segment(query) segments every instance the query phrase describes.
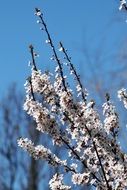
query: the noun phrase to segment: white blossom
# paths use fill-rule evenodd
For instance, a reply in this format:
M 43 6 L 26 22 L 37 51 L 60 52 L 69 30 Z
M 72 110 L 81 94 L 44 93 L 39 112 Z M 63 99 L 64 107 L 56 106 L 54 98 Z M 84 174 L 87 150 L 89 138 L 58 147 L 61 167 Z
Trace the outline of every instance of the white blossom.
M 50 181 L 49 184 L 51 190 L 71 190 L 71 186 L 68 186 L 64 185 L 63 180 L 63 175 L 62 174 L 58 174 L 56 173 Z
M 37 20 L 37 24 L 40 24 L 40 20 Z
M 79 174 L 73 174 L 72 177 L 72 182 L 75 184 L 82 185 L 83 184 L 87 184 L 89 182 L 90 174 L 91 173 L 82 173 L 84 174 L 77 173 Z
M 41 16 L 42 14 L 40 9 L 36 8 L 35 7 L 35 12 L 36 10 L 35 15 L 37 16 Z
M 120 0 L 120 3 L 119 10 L 121 10 L 125 7 L 123 6 L 126 6 L 126 0 Z
M 59 51 L 62 52 L 63 50 L 62 46 L 61 48 L 60 46 Z
M 47 44 L 51 42 L 50 41 L 49 39 L 45 41 Z
M 110 100 L 108 101 L 107 102 L 103 104 L 103 113 L 105 116 L 104 125 L 105 129 L 108 134 L 112 134 L 113 136 L 117 136 L 115 135 L 118 134 L 119 129 L 119 125 L 118 114 L 116 112 L 115 107 Z

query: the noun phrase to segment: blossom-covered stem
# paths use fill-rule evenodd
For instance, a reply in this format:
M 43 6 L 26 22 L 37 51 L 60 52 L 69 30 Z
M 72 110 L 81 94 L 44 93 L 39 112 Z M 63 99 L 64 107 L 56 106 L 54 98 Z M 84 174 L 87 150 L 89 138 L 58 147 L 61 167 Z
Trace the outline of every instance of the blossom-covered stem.
M 21 138 L 19 139 L 18 140 L 18 145 L 24 149 L 26 151 L 32 156 L 35 158 L 33 159 L 41 159 L 45 160 L 50 164 L 55 167 L 59 167 L 60 166 L 64 167 L 66 171 L 72 172 L 76 174 L 76 172 L 74 168 L 70 168 L 67 164 L 68 163 L 64 163 L 64 161 L 62 161 L 48 149 L 41 145 L 34 146 L 34 142 L 33 144 L 32 141 L 26 138 Z
M 108 190 L 111 190 L 111 187 L 110 187 L 106 176 L 105 171 L 102 164 L 101 159 L 97 150 L 97 148 L 95 142 L 93 140 L 93 145 L 98 159 L 99 161 L 100 166 L 102 170 L 105 181 L 107 186 Z
M 62 136 L 61 134 L 60 137 L 63 142 L 73 153 L 79 161 L 83 164 L 85 168 L 89 169 L 85 161 L 81 160 L 80 156 L 76 153 L 76 152 L 68 143 Z M 29 80 L 31 87 L 31 94 L 34 101 L 36 101 L 35 96 L 34 98 L 33 88 L 31 82 L 31 80 Z M 75 170 L 71 169 L 70 167 L 66 165 L 65 168 L 66 169 L 69 171 L 76 173 Z M 100 182 L 99 178 L 93 173 L 91 171 L 91 175 L 99 182 Z
M 31 88 L 31 95 L 34 101 L 36 101 L 33 90 L 31 79 L 31 77 L 29 77 L 29 80 L 28 78 Z M 76 171 L 75 170 L 70 168 L 70 167 L 66 165 L 65 168 L 66 170 L 72 172 L 76 173 Z M 64 139 L 64 137 L 63 139 L 61 134 L 61 138 L 64 143 L 66 143 L 66 146 L 68 144 Z M 72 149 L 70 150 L 73 150 L 70 146 L 68 146 Z M 79 158 L 79 159 L 81 158 L 77 155 Z
M 97 156 L 100 166 L 102 170 L 103 175 L 106 182 L 107 188 L 110 190 L 111 189 L 108 183 L 108 181 L 106 177 L 105 171 L 102 164 L 101 159 L 98 152 L 97 147 L 94 140 L 93 139 L 90 131 L 86 125 L 85 126 L 85 127 L 92 141 L 93 146 Z M 66 141 L 63 140 L 65 139 L 62 139 L 64 142 L 73 153 L 77 158 L 79 160 L 80 160 L 85 167 L 88 168 L 85 162 L 83 161 L 81 161 L 80 157 L 73 149 Z M 66 118 L 68 118 L 72 125 L 74 125 L 73 121 L 68 117 Z M 100 181 L 96 176 L 94 173 L 92 173 L 93 177 L 97 179 L 99 181 Z M 65 115 L 67 116 L 67 114 Z
M 98 152 L 97 147 L 93 139 L 90 131 L 86 125 L 85 124 L 85 128 L 86 128 L 89 135 L 92 141 L 94 149 L 96 153 L 100 166 L 102 170 L 103 175 L 107 186 L 108 190 L 111 190 L 111 187 L 109 186 L 107 178 L 105 172 L 104 168 L 102 164 L 101 159 Z
M 62 138 L 62 135 L 61 138 L 61 139 L 66 145 L 73 153 L 80 162 L 81 160 L 81 162 L 85 168 L 89 169 L 85 161 L 82 161 L 80 157 L 72 147 L 67 143 L 65 139 Z M 91 175 L 99 182 L 101 182 L 99 178 L 92 172 L 91 171 Z
M 59 67 L 60 73 L 62 79 L 62 83 L 65 91 L 67 92 L 67 88 L 65 82 L 63 71 L 60 61 L 56 52 L 55 47 L 54 45 L 51 37 L 46 24 L 43 17 L 43 16 L 42 12 L 39 16 L 40 20 L 41 20 L 41 24 L 42 24 L 46 33 L 48 37 L 48 40 L 54 54 L 54 56 Z M 37 8 L 35 8 L 36 12 L 41 11 Z
M 79 84 L 81 89 L 82 89 L 82 97 L 84 101 L 85 102 L 86 102 L 86 98 L 83 92 L 83 87 L 79 77 L 71 61 L 69 56 L 68 56 L 67 52 L 64 47 L 62 43 L 63 42 L 60 42 L 60 46 L 65 56 L 65 57 L 69 63 L 71 68 L 74 73 L 74 75 L 75 75 L 77 80 Z M 106 182 L 107 188 L 110 189 L 110 187 L 108 183 L 108 181 L 106 177 L 105 171 L 101 162 L 101 161 L 97 148 L 95 143 L 93 139 L 92 138 L 91 133 L 87 126 L 85 124 L 85 127 L 92 141 L 93 145 L 94 148 L 99 162 L 101 168 L 103 173 L 104 178 Z
M 105 171 L 102 164 L 101 159 L 98 152 L 97 147 L 94 140 L 93 139 L 90 131 L 86 125 L 85 126 L 85 127 L 92 141 L 93 146 L 97 156 L 100 166 L 101 167 L 104 178 L 105 179 L 108 190 L 111 190 L 110 185 L 109 187 L 108 181 L 106 176 Z M 86 168 L 87 166 L 88 165 L 85 166 Z M 84 165 L 84 163 L 82 164 Z M 79 116 L 80 118 L 80 115 Z M 70 119 L 70 121 L 71 121 L 71 120 Z M 72 124 L 73 124 L 73 123 L 72 122 Z M 73 152 L 74 154 L 74 151 Z M 80 157 L 79 156 L 79 158 L 80 158 Z
M 31 77 L 30 77 L 26 80 L 28 80 L 31 88 L 31 95 L 34 101 L 36 101 L 35 98 L 32 85 Z
M 111 186 L 110 188 L 106 175 L 104 168 L 102 164 L 101 159 L 98 152 L 97 147 L 94 140 L 93 139 L 90 131 L 86 125 L 85 124 L 85 128 L 86 128 L 89 135 L 92 141 L 93 146 L 97 156 L 101 169 L 106 183 L 108 190 L 111 190 Z
M 92 141 L 93 146 L 96 153 L 96 155 L 98 159 L 100 166 L 102 170 L 103 175 L 108 189 L 109 190 L 111 189 L 108 183 L 107 177 L 106 176 L 105 171 L 102 164 L 101 159 L 98 152 L 97 147 L 94 140 L 93 139 L 92 134 L 91 136 L 91 132 L 85 124 L 86 131 L 88 132 L 89 136 Z M 67 144 L 66 144 L 72 151 L 76 156 L 79 160 L 81 160 L 77 153 L 72 149 L 74 148 L 72 148 Z M 68 118 L 72 125 L 74 124 L 72 120 L 68 117 Z M 88 166 L 84 163 L 86 162 L 82 162 L 85 167 L 86 167 Z M 80 118 L 80 115 L 79 116 Z
M 80 80 L 80 78 L 76 71 L 75 67 L 74 66 L 71 61 L 70 57 L 68 56 L 67 52 L 62 43 L 61 41 L 60 43 L 60 47 L 61 47 L 66 59 L 70 65 L 70 67 L 74 74 L 81 89 L 81 92 L 82 98 L 84 101 L 85 103 L 86 101 L 86 96 L 83 91 L 83 86 Z
M 99 155 L 95 141 L 94 141 L 92 136 L 91 133 L 91 132 L 85 124 L 86 131 L 88 132 L 89 136 L 92 141 L 93 146 L 96 153 L 96 155 L 98 159 L 100 166 L 102 170 L 103 175 L 108 189 L 111 190 L 110 186 L 109 186 L 108 182 L 104 168 L 102 164 L 101 159 Z M 93 102 L 92 108 L 93 107 L 95 103 Z M 80 118 L 80 115 L 79 116 Z
M 37 71 L 37 69 L 34 56 L 34 47 L 31 45 L 29 46 L 32 59 L 33 69 Z

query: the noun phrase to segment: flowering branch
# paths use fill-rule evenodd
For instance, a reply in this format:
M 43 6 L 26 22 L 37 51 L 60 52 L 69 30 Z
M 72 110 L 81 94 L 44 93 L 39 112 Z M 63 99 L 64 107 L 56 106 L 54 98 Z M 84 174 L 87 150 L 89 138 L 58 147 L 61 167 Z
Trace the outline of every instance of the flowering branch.
M 59 137 L 64 144 L 71 150 L 76 157 L 76 159 L 77 159 L 83 164 L 85 168 L 89 169 L 85 161 L 84 160 L 82 161 L 80 157 L 73 148 L 69 145 L 68 141 L 64 138 L 63 139 L 63 135 L 60 135 Z M 34 48 L 32 45 L 28 47 L 32 48 L 32 51 L 30 51 L 31 53 L 32 60 L 33 62 L 32 63 L 34 67 L 32 68 L 37 71 L 38 71 L 37 67 L 36 67 L 34 54 L 33 50 Z M 31 94 L 34 101 L 36 101 L 34 94 L 33 86 L 32 85 L 31 79 L 30 77 L 29 81 L 31 89 Z M 100 182 L 100 180 L 92 171 L 91 174 L 96 180 Z M 69 119 L 67 114 L 66 116 L 69 120 L 74 126 L 73 121 L 70 120 L 70 117 Z M 95 142 L 94 144 L 95 148 L 96 148 Z M 70 169 L 67 171 L 72 171 Z M 99 156 L 97 153 L 98 157 L 99 157 Z M 89 132 L 90 134 L 90 131 Z M 101 161 L 100 162 L 101 164 Z
M 61 41 L 60 44 L 60 51 L 62 51 L 64 53 L 65 57 L 69 64 L 71 69 L 75 76 L 81 90 L 82 98 L 84 101 L 85 103 L 86 101 L 86 95 L 84 93 L 83 87 L 79 77 L 72 63 L 71 64 L 71 60 L 67 53 L 67 52 L 64 47 Z M 102 164 L 101 161 L 99 154 L 97 149 L 96 144 L 92 138 L 91 132 L 89 130 L 85 124 L 85 126 L 87 131 L 89 135 L 92 140 L 95 151 L 101 167 L 107 186 L 109 190 L 110 188 L 110 186 L 109 186 L 107 178 Z
M 30 140 L 26 138 L 20 138 L 18 141 L 18 145 L 24 149 L 24 150 L 30 152 L 28 153 L 36 159 L 42 159 L 46 160 L 49 164 L 55 167 L 62 166 L 64 167 L 66 171 L 70 171 L 71 172 L 76 173 L 75 169 L 74 168 L 70 168 L 67 164 L 66 161 L 62 161 L 48 149 L 41 145 L 35 146 L 34 145 L 31 140 Z
M 40 18 L 40 22 L 38 22 L 42 24 L 44 28 L 42 29 L 47 33 L 48 39 L 48 43 L 50 44 L 53 51 L 54 55 L 59 67 L 61 76 L 62 77 L 63 87 L 64 85 L 64 89 L 67 93 L 67 89 L 66 87 L 64 78 L 63 73 L 62 67 L 59 59 L 56 52 L 55 48 L 53 44 L 52 39 L 50 36 L 49 32 L 47 28 L 47 26 L 44 20 L 43 15 L 40 9 L 36 8 L 35 11 L 36 9 L 36 15 Z M 86 98 L 83 91 L 83 87 L 80 80 L 79 76 L 78 76 L 76 71 L 72 63 L 71 62 L 69 57 L 61 42 L 60 41 L 60 45 L 62 49 L 62 50 L 64 53 L 68 62 L 69 62 L 71 68 L 74 73 L 74 75 L 75 75 L 80 87 L 82 91 L 82 97 L 84 101 L 85 102 L 86 102 Z M 107 186 L 110 190 L 109 184 L 108 186 L 108 182 L 106 178 L 105 172 L 101 163 L 101 158 L 100 160 L 99 156 L 96 146 L 95 142 L 93 142 L 93 145 L 96 153 L 99 160 L 100 165 L 102 169 L 103 174 L 106 181 Z M 87 130 L 91 138 L 91 136 L 90 132 L 87 127 Z M 77 154 L 76 156 L 80 161 L 80 158 Z M 86 168 L 86 165 L 85 166 Z
M 87 102 L 87 91 L 84 89 L 79 76 L 76 71 L 66 50 L 60 41 L 60 49 L 63 53 L 72 73 L 75 77 L 78 84 L 77 89 L 77 93 L 81 92 L 82 102 L 80 98 L 76 99 L 74 97 L 73 90 L 67 85 L 65 76 L 64 76 L 62 63 L 59 58 L 43 17 L 43 15 L 40 9 L 36 8 L 36 14 L 39 18 L 39 22 L 42 26 L 47 35 L 48 39 L 46 41 L 50 46 L 53 52 L 54 59 L 57 63 L 54 79 L 50 73 L 43 73 L 36 67 L 34 47 L 30 45 L 30 51 L 32 59 L 32 64 L 31 75 L 25 85 L 26 93 L 26 100 L 24 104 L 24 109 L 35 121 L 37 125 L 36 129 L 51 136 L 54 145 L 62 146 L 65 145 L 68 151 L 68 156 L 67 160 L 63 161 L 60 159 L 49 150 L 41 145 L 35 146 L 30 140 L 21 138 L 18 142 L 19 145 L 27 151 L 36 159 L 44 159 L 50 164 L 57 167 L 62 166 L 65 168 L 66 172 L 71 171 L 71 182 L 76 185 L 81 185 L 88 184 L 94 186 L 99 190 L 106 190 L 121 189 L 125 190 L 127 186 L 127 155 L 123 153 L 117 141 L 119 130 L 119 117 L 111 100 L 109 94 L 106 94 L 106 101 L 103 105 L 104 120 L 101 120 L 99 115 L 95 107 L 95 102 L 92 100 Z M 63 183 L 63 174 L 55 174 L 49 183 L 51 189 L 54 190 L 59 189 L 66 190 L 70 190 L 72 186 L 65 186 Z M 117 93 L 119 97 L 123 102 L 125 107 L 127 108 L 127 94 L 125 89 L 123 89 Z M 42 96 L 43 102 L 40 103 L 40 101 L 37 95 Z M 80 172 L 81 164 L 83 165 L 83 173 Z M 125 1 L 122 1 L 120 5 L 125 6 Z M 71 157 L 71 167 L 67 163 L 68 160 L 69 162 Z

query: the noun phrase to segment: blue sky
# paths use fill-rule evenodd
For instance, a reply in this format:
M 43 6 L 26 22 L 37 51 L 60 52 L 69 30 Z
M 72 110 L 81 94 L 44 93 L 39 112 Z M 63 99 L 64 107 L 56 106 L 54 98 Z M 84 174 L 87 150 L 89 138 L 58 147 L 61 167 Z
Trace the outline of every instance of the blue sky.
M 33 44 L 37 50 L 40 55 L 39 61 L 40 67 L 46 69 L 50 67 L 48 48 L 45 43 L 45 35 L 42 35 L 36 22 L 37 19 L 34 15 L 34 8 L 38 7 L 43 10 L 44 16 L 51 34 L 56 44 L 61 40 L 62 40 L 71 53 L 75 64 L 76 64 L 78 68 L 78 63 L 82 58 L 82 54 L 78 51 L 86 41 L 91 48 L 95 48 L 100 40 L 101 40 L 107 33 L 109 37 L 108 42 L 103 48 L 107 51 L 111 51 L 116 48 L 116 44 L 121 40 L 127 31 L 127 25 L 124 21 L 125 15 L 123 17 L 123 25 L 119 20 L 121 17 L 121 13 L 119 13 L 118 7 L 119 1 L 115 0 L 95 0 L 91 1 L 81 0 L 76 1 L 72 0 L 32 0 L 24 0 L 20 1 L 14 0 L 13 1 L 1 0 L 0 13 L 0 68 L 0 90 L 1 94 L 5 93 L 7 88 L 11 83 L 16 81 L 21 89 L 23 89 L 23 85 L 27 76 L 29 72 L 28 63 L 30 56 L 28 49 L 29 44 Z

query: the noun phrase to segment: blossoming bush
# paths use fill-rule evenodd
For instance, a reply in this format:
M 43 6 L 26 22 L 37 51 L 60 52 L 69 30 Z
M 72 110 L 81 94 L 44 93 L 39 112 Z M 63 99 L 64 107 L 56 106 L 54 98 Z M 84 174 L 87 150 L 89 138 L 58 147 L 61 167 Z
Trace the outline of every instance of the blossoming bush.
M 37 7 L 35 13 L 39 20 L 37 22 L 41 25 L 41 29 L 47 34 L 47 38 L 46 42 L 51 48 L 53 52 L 53 56 L 52 59 L 57 65 L 54 73 L 45 72 L 43 73 L 36 67 L 36 59 L 37 55 L 32 45 L 29 46 L 32 60 L 30 63 L 31 65 L 31 75 L 27 80 L 25 84 L 26 94 L 26 99 L 24 105 L 24 109 L 36 122 L 36 129 L 43 133 L 48 134 L 52 139 L 53 145 L 59 148 L 65 147 L 68 153 L 68 156 L 65 161 L 58 157 L 49 149 L 41 145 L 35 145 L 32 141 L 27 138 L 20 138 L 18 141 L 18 145 L 28 152 L 32 156 L 36 159 L 42 159 L 46 161 L 54 167 L 58 167 L 63 168 L 60 173 L 56 173 L 50 181 L 49 184 L 50 189 L 55 190 L 68 190 L 72 189 L 71 185 L 64 185 L 64 178 L 68 172 L 70 175 L 70 181 L 77 186 L 85 185 L 89 185 L 97 190 L 127 190 L 127 155 L 121 150 L 120 146 L 117 142 L 117 139 L 119 131 L 119 117 L 111 100 L 109 94 L 106 94 L 106 101 L 103 105 L 103 110 L 104 120 L 101 119 L 97 111 L 93 100 L 89 101 L 88 98 L 88 92 L 83 86 L 73 64 L 72 63 L 67 51 L 61 42 L 60 43 L 59 53 L 62 53 L 64 57 L 64 62 L 60 59 L 54 45 L 46 24 L 43 15 L 43 14 Z M 64 74 L 64 67 L 67 67 L 74 78 L 76 85 L 76 98 L 74 91 L 68 83 L 68 79 Z M 123 101 L 125 107 L 127 110 L 127 93 L 125 89 L 121 89 L 118 93 L 119 99 Z M 125 8 L 126 3 L 125 1 L 121 1 L 120 9 Z

